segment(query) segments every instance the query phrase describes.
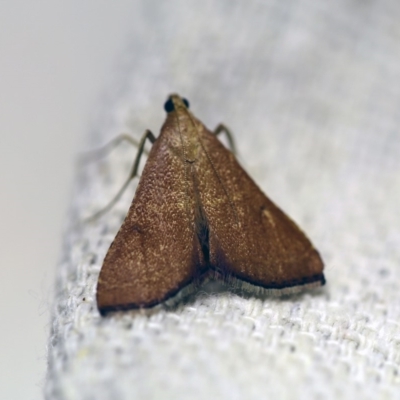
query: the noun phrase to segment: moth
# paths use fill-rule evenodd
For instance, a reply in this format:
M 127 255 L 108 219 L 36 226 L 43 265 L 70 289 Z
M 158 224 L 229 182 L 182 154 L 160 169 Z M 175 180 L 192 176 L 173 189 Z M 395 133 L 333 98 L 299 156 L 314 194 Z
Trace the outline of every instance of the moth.
M 111 311 L 151 307 L 163 302 L 189 287 L 196 287 L 207 279 L 216 278 L 229 282 L 241 282 L 244 288 L 265 289 L 279 289 L 291 292 L 324 284 L 323 263 L 319 253 L 298 226 L 262 192 L 236 160 L 234 152 L 227 149 L 216 136 L 223 132 L 227 135 L 232 149 L 233 141 L 229 132 L 222 124 L 213 133 L 190 112 L 188 101 L 176 94 L 171 94 L 165 104 L 166 119 L 157 138 L 150 131 L 146 131 L 139 145 L 139 149 L 129 180 L 137 175 L 137 171 L 146 140 L 150 140 L 152 146 L 133 200 L 125 219 L 107 253 L 102 266 L 97 285 L 97 304 L 101 315 Z

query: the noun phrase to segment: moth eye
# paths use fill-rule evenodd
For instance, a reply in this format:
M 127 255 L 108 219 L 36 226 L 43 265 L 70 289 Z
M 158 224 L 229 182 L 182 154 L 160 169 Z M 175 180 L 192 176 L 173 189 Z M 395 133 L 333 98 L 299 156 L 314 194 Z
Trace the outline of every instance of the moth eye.
M 171 98 L 170 98 L 165 102 L 164 107 L 164 108 L 167 113 L 171 113 L 170 112 L 174 111 L 174 104 Z
M 182 99 L 183 103 L 185 104 L 186 108 L 189 108 L 189 103 L 187 99 L 183 98 Z

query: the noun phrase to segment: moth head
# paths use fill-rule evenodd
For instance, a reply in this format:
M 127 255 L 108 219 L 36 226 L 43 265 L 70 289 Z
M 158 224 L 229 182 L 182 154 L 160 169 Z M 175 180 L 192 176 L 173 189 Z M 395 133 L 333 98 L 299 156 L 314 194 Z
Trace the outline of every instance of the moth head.
M 183 98 L 176 94 L 171 94 L 168 98 L 164 105 L 164 108 L 167 113 L 169 113 L 176 110 L 180 108 L 189 109 L 189 103 L 187 99 Z

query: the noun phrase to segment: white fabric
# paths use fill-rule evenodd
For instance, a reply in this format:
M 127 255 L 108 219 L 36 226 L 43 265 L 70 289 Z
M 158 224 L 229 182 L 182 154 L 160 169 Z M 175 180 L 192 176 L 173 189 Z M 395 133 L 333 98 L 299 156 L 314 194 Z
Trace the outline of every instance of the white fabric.
M 49 348 L 49 367 L 46 394 L 48 399 L 300 399 L 398 398 L 400 394 L 400 84 L 400 4 L 397 0 L 320 2 L 313 0 L 283 1 L 202 1 L 172 0 L 167 2 L 140 0 L 132 19 L 133 32 L 124 57 L 86 145 L 95 149 L 121 131 L 131 132 L 138 140 L 147 127 L 157 134 L 164 118 L 163 104 L 168 94 L 176 91 L 190 100 L 192 110 L 210 129 L 224 121 L 235 134 L 240 161 L 262 189 L 306 230 L 325 260 L 327 284 L 323 289 L 292 297 L 261 299 L 225 291 L 215 294 L 201 293 L 171 310 L 158 310 L 149 317 L 128 312 L 101 318 L 95 304 L 95 287 L 102 260 L 125 215 L 135 190 L 135 183 L 116 206 L 102 218 L 79 229 L 72 221 L 92 214 L 110 200 L 128 175 L 136 150 L 124 144 L 103 160 L 79 167 L 62 260 L 59 266 Z

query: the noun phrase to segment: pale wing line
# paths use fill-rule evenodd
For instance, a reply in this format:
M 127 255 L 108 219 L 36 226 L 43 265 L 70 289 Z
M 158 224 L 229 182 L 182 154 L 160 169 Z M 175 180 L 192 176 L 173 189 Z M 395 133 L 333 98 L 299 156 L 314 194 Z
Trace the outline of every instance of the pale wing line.
M 284 247 L 281 239 L 277 232 L 275 221 L 273 217 L 267 207 L 265 207 L 262 212 L 261 218 L 266 218 L 268 221 L 268 223 L 272 229 L 273 234 L 275 237 L 275 238 L 279 243 L 281 247 Z M 287 262 L 289 261 L 285 260 L 285 264 L 289 263 Z M 281 266 L 278 267 L 281 268 Z
M 197 126 L 194 121 L 191 115 L 189 114 L 190 119 L 191 119 L 196 131 L 197 137 L 203 150 L 205 153 L 208 160 L 222 187 L 230 205 L 235 215 L 236 221 L 238 226 L 240 226 L 240 222 L 236 208 L 223 182 L 208 152 L 205 147 L 203 142 L 200 136 Z
M 177 126 L 179 131 L 179 136 L 181 141 L 183 157 L 183 163 L 185 178 L 185 205 L 189 227 L 189 231 L 191 228 L 189 204 L 188 198 L 189 200 L 188 179 L 188 173 L 186 165 L 186 149 L 182 134 L 180 125 L 178 115 L 175 116 L 177 122 Z

